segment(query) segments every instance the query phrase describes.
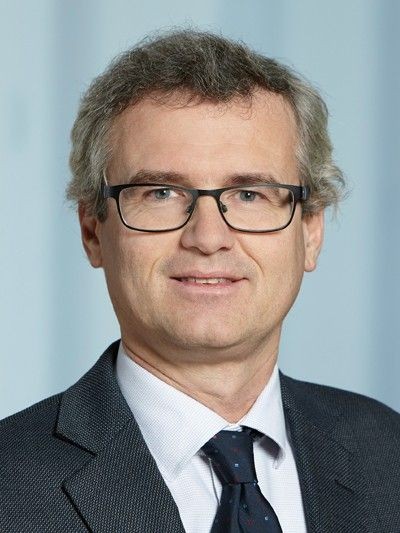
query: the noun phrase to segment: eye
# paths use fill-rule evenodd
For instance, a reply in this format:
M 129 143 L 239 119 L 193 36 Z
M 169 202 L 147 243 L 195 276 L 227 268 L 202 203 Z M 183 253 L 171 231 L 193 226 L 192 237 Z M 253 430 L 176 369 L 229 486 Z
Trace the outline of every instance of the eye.
M 167 200 L 173 198 L 176 193 L 170 188 L 159 188 L 155 189 L 147 190 L 146 195 L 150 200 Z
M 240 200 L 247 202 L 250 202 L 255 200 L 257 196 L 260 196 L 255 191 L 249 190 L 240 190 L 239 193 Z

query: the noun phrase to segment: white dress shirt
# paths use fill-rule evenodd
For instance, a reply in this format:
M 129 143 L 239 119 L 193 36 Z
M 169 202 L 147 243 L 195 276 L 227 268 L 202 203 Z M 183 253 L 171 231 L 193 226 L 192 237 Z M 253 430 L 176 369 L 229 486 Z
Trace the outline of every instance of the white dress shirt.
M 201 403 L 161 380 L 132 360 L 125 352 L 121 341 L 116 364 L 116 376 L 121 390 L 138 424 L 147 445 L 177 505 L 186 533 L 207 533 L 211 530 L 222 488 L 208 460 L 201 451 L 201 447 L 213 436 L 221 430 L 241 430 L 241 425 L 253 428 L 266 435 L 254 443 L 255 466 L 261 492 L 268 499 L 278 517 L 284 533 L 306 533 L 306 528 L 300 488 L 295 462 L 285 423 L 281 396 L 278 369 L 276 365 L 269 381 L 248 413 L 236 424 L 231 424 Z

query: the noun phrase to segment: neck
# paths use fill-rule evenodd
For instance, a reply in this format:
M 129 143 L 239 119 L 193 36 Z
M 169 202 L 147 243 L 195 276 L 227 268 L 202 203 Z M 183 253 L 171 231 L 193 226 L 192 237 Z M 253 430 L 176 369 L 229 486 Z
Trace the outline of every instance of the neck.
M 131 342 L 123 339 L 123 345 L 128 357 L 160 379 L 203 404 L 230 423 L 237 423 L 248 412 L 271 377 L 277 358 L 277 347 L 268 355 L 263 352 L 252 352 L 251 358 L 208 363 L 202 363 L 178 364 L 152 354 Z

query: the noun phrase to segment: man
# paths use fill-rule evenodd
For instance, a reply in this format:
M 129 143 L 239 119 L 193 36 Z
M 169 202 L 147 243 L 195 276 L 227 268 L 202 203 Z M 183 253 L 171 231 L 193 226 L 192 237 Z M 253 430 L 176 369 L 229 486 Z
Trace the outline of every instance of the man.
M 110 346 L 90 371 L 73 387 L 7 419 L 1 425 L 0 530 L 6 532 L 235 532 L 390 533 L 400 531 L 400 415 L 372 399 L 328 387 L 293 380 L 278 371 L 277 360 L 282 323 L 298 293 L 303 273 L 315 269 L 322 242 L 324 208 L 338 203 L 344 178 L 332 161 L 325 106 L 317 92 L 286 67 L 237 44 L 211 34 L 183 31 L 145 42 L 120 56 L 91 86 L 84 97 L 72 132 L 71 179 L 67 195 L 78 205 L 83 244 L 92 267 L 104 269 L 110 296 L 121 327 L 121 341 Z

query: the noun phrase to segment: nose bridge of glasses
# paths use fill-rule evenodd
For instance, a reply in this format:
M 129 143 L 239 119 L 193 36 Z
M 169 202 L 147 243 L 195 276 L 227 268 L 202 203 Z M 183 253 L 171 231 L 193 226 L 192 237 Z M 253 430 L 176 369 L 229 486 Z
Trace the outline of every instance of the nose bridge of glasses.
M 219 211 L 226 212 L 227 210 L 226 206 L 220 201 L 221 189 L 208 189 L 210 190 L 204 189 L 197 189 L 196 194 L 191 205 L 188 209 L 188 212 L 193 211 L 198 200 L 200 196 L 209 196 L 215 199 L 216 202 L 218 207 Z

